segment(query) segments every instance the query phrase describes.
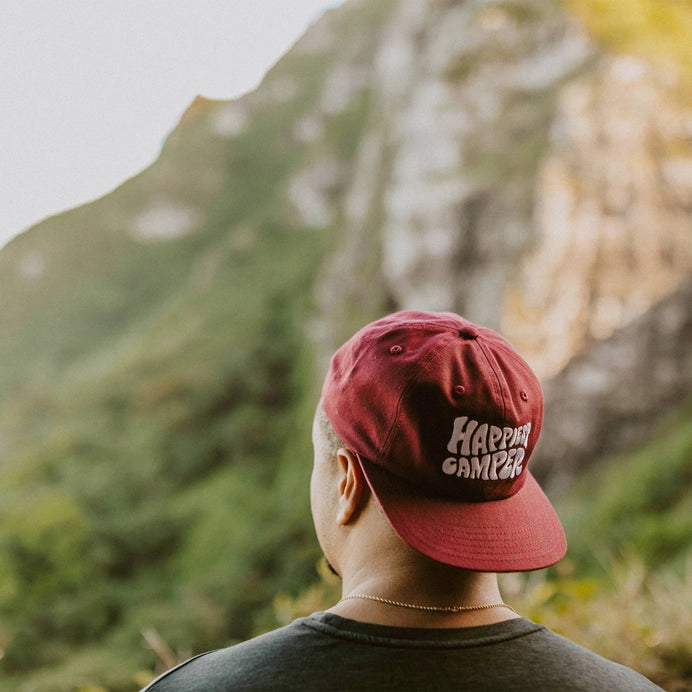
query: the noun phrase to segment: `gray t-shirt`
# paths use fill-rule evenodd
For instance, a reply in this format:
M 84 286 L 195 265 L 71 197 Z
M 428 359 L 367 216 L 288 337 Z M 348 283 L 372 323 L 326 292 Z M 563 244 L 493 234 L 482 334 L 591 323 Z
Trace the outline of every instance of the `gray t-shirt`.
M 158 678 L 147 690 L 154 692 L 218 692 L 228 690 L 330 690 L 364 691 L 369 690 L 462 690 L 471 692 L 520 691 L 534 692 L 619 691 L 631 692 L 661 690 L 644 677 L 625 667 L 607 660 L 524 618 L 483 626 L 453 629 L 421 629 L 392 627 L 358 622 L 327 613 L 315 613 L 290 625 L 237 645 L 196 657 Z

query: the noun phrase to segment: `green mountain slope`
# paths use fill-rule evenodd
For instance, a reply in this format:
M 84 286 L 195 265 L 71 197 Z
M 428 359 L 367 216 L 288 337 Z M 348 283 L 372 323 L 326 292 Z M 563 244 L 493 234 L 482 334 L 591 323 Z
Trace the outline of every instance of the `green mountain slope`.
M 113 689 L 132 689 L 136 670 L 152 670 L 158 657 L 145 646 L 142 630 L 158 633 L 178 653 L 252 634 L 276 592 L 291 591 L 314 579 L 317 556 L 306 499 L 311 457 L 309 434 L 316 379 L 307 336 L 314 273 L 333 235 L 333 225 L 305 227 L 285 201 L 290 175 L 319 151 L 341 162 L 346 175 L 365 112 L 365 95 L 326 121 L 318 141 L 300 143 L 287 128 L 317 100 L 323 77 L 344 47 L 338 45 L 320 56 L 291 54 L 274 67 L 257 93 L 246 98 L 248 122 L 243 132 L 230 138 L 220 126 L 226 104 L 197 99 L 166 143 L 157 163 L 104 199 L 47 221 L 16 239 L 0 255 L 0 321 L 7 338 L 0 345 L 1 500 L 0 543 L 0 689 L 14 689 L 27 675 L 46 689 L 74 689 L 75 679 L 92 679 Z M 361 32 L 364 53 L 350 57 L 367 62 L 389 2 L 361 17 L 350 10 L 330 13 L 335 30 Z M 103 666 L 100 650 L 127 664 Z M 288 94 L 275 97 L 273 85 L 291 83 Z
M 385 203 L 385 180 L 373 181 L 374 202 L 356 237 L 345 222 L 355 181 L 368 161 L 367 136 L 378 130 L 385 140 L 383 170 L 389 170 L 396 135 L 377 129 L 385 118 L 370 80 L 383 34 L 390 31 L 397 2 L 359 2 L 329 12 L 270 72 L 258 90 L 230 104 L 197 98 L 165 144 L 158 162 L 101 200 L 48 220 L 14 240 L 0 254 L 0 456 L 0 690 L 132 690 L 174 660 L 250 636 L 283 620 L 282 610 L 324 605 L 324 587 L 316 570 L 319 555 L 309 516 L 310 424 L 324 362 L 320 346 L 396 304 L 380 278 L 380 214 Z M 575 507 L 564 499 L 570 532 L 581 535 L 573 556 L 589 564 L 592 542 L 600 539 L 609 550 L 623 542 L 641 546 L 643 561 L 677 570 L 689 549 L 681 477 L 689 484 L 689 432 L 684 411 L 642 451 L 620 463 L 633 483 L 601 496 L 592 488 L 604 484 L 598 469 Z M 335 263 L 334 248 L 359 260 L 347 286 Z M 542 101 L 539 121 L 549 127 L 551 100 Z M 323 335 L 326 293 L 333 332 Z M 454 3 L 431 3 L 435 19 Z M 515 2 L 500 5 L 526 22 Z M 665 465 L 652 449 L 677 460 Z M 623 512 L 637 519 L 625 524 L 616 520 Z M 582 497 L 596 498 L 585 515 Z M 481 214 L 486 193 L 470 211 Z M 545 136 L 529 132 L 528 144 Z M 657 491 L 637 496 L 644 485 Z M 322 202 L 335 202 L 325 214 Z M 619 530 L 600 531 L 615 522 Z

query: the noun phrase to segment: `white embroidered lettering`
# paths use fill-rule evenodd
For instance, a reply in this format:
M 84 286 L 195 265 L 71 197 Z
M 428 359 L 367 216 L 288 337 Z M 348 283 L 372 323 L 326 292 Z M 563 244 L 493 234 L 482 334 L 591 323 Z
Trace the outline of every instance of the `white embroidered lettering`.
M 476 430 L 473 435 L 471 443 L 471 454 L 474 456 L 487 453 L 487 442 L 488 424 L 481 424 Z
M 453 457 L 449 457 L 444 460 L 442 466 L 442 470 L 445 474 L 449 475 L 453 475 L 457 472 L 458 461 Z
M 470 478 L 480 478 L 486 482 L 488 479 L 488 466 L 490 466 L 490 454 L 487 454 L 480 459 L 477 457 L 471 457 L 471 474 Z
M 454 420 L 452 434 L 446 448 L 454 455 L 444 459 L 441 466 L 442 471 L 445 475 L 482 480 L 505 480 L 519 476 L 523 471 L 523 465 L 531 427 L 531 422 L 515 427 L 501 427 L 460 416 Z
M 517 443 L 515 444 L 520 445 L 525 445 L 526 426 L 521 426 L 518 430 Z
M 489 476 L 491 480 L 498 480 L 497 470 L 505 461 L 507 457 L 507 451 L 502 450 L 502 451 L 495 452 L 492 456 L 490 469 L 489 472 Z
M 514 430 L 513 428 L 505 427 L 503 429 L 502 438 L 499 449 L 503 450 L 510 446 L 508 443 L 513 434 Z
M 516 449 L 510 449 L 507 453 L 507 457 L 504 465 L 498 474 L 499 479 L 504 480 L 509 478 L 512 471 L 513 459 L 516 453 Z
M 523 447 L 519 447 L 517 450 L 515 461 L 513 466 L 512 475 L 513 478 L 521 474 L 523 470 L 522 462 L 525 455 L 525 451 Z
M 467 416 L 463 416 L 455 418 L 452 435 L 447 446 L 448 451 L 452 453 L 458 453 L 465 456 L 469 454 L 469 443 L 474 430 L 479 422 L 473 419 L 469 420 Z M 459 443 L 462 442 L 462 447 L 459 451 Z
M 494 452 L 498 450 L 498 443 L 502 437 L 502 430 L 499 426 L 491 425 L 489 429 L 488 442 L 488 451 Z
M 469 478 L 471 472 L 471 468 L 469 464 L 469 461 L 467 457 L 459 457 L 459 467 L 457 473 L 457 477 Z

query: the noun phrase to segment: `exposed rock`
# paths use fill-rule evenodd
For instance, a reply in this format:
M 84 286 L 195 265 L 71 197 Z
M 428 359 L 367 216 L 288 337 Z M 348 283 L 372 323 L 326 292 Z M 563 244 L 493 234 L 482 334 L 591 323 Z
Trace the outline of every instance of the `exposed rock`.
M 347 276 L 338 275 L 343 300 L 354 303 L 358 290 L 351 277 L 360 275 L 351 269 L 365 260 L 352 254 L 356 246 L 371 255 L 375 246 L 381 258 L 381 276 L 387 304 L 401 308 L 454 309 L 495 328 L 501 325 L 507 290 L 520 258 L 531 249 L 536 235 L 532 215 L 536 173 L 554 114 L 559 85 L 588 61 L 594 50 L 579 26 L 550 3 L 524 2 L 528 13 L 518 14 L 501 3 L 476 2 L 446 3 L 403 0 L 385 26 L 374 61 L 371 82 L 372 118 L 363 142 L 367 142 L 368 184 L 362 184 L 363 165 L 357 164 L 346 204 L 361 211 L 357 215 L 346 214 L 341 246 L 336 247 L 337 263 Z M 330 302 L 328 308 L 334 314 L 343 313 Z M 350 257 L 351 271 L 344 256 Z
M 383 303 L 398 308 L 452 309 L 504 332 L 543 378 L 554 374 L 591 341 L 606 338 L 684 283 L 692 267 L 689 219 L 692 177 L 691 108 L 681 99 L 678 76 L 632 57 L 604 54 L 589 40 L 582 27 L 554 3 L 526 1 L 516 3 L 475 1 L 451 3 L 402 0 L 384 27 L 372 67 L 370 125 L 361 140 L 351 184 L 344 201 L 344 228 L 326 275 L 340 286 L 340 296 L 333 296 L 319 283 L 320 312 L 341 316 L 358 310 L 357 267 L 377 253 Z M 362 65 L 340 68 L 343 74 L 362 74 Z
M 590 41 L 582 27 L 554 3 L 472 1 L 461 3 L 401 0 L 382 31 L 370 78 L 370 113 L 341 210 L 342 232 L 315 291 L 319 311 L 312 327 L 324 359 L 353 330 L 386 310 L 410 308 L 454 310 L 503 332 L 545 380 L 557 373 L 578 353 L 581 358 L 546 386 L 549 413 L 534 467 L 547 479 L 550 458 L 571 456 L 560 477 L 549 479 L 556 486 L 592 460 L 621 449 L 648 431 L 658 415 L 690 389 L 688 282 L 691 268 L 692 107 L 682 97 L 678 75 L 631 56 L 610 54 Z
M 230 138 L 235 137 L 241 134 L 246 130 L 249 119 L 246 109 L 238 102 L 230 102 L 218 108 L 212 117 L 211 124 L 212 130 L 221 137 Z
M 293 130 L 293 135 L 296 140 L 303 143 L 308 143 L 313 142 L 321 137 L 324 132 L 324 125 L 322 119 L 314 115 L 305 115 L 296 125 Z
M 575 475 L 598 460 L 623 451 L 646 439 L 662 413 L 689 397 L 692 390 L 692 312 L 692 280 L 675 293 L 617 332 L 609 339 L 594 344 L 587 350 L 573 359 L 561 373 L 544 384 L 546 411 L 543 431 L 531 462 L 532 471 L 555 493 L 568 486 Z
M 336 37 L 329 21 L 329 14 L 326 14 L 321 20 L 312 24 L 296 43 L 292 49 L 292 52 L 297 55 L 307 55 L 316 57 L 333 49 Z
M 44 255 L 40 252 L 32 251 L 22 255 L 19 260 L 18 272 L 23 279 L 34 280 L 39 278 L 44 274 L 46 267 L 46 263 Z
M 326 115 L 337 115 L 346 109 L 355 95 L 364 89 L 368 85 L 369 71 L 363 67 L 356 67 L 346 64 L 338 63 L 332 70 L 326 80 L 320 99 L 320 109 Z
M 146 242 L 166 240 L 182 237 L 194 229 L 199 222 L 199 213 L 191 207 L 174 200 L 157 200 L 144 211 L 134 218 L 130 232 L 135 239 Z
M 550 149 L 542 162 L 536 184 L 534 225 L 539 238 L 533 251 L 522 258 L 520 271 L 508 285 L 509 297 L 502 326 L 517 347 L 547 375 L 556 372 L 592 339 L 604 339 L 680 286 L 692 270 L 691 216 L 692 206 L 692 147 L 687 123 L 692 111 L 679 103 L 676 82 L 637 59 L 619 57 L 603 59 L 596 73 L 570 82 L 562 89 L 551 133 Z M 669 157 L 666 152 L 688 150 L 690 155 Z
M 319 228 L 327 226 L 333 220 L 334 206 L 329 198 L 330 194 L 341 185 L 343 178 L 343 167 L 336 161 L 332 159 L 320 159 L 299 173 L 291 180 L 288 190 L 288 198 L 298 214 L 300 225 Z

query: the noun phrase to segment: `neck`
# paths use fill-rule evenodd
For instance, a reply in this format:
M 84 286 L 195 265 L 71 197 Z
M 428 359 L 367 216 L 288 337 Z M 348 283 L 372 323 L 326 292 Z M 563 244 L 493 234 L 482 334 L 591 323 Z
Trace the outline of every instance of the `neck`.
M 338 549 L 333 556 L 337 558 L 336 567 L 342 578 L 342 599 L 328 611 L 358 621 L 395 626 L 439 628 L 466 627 L 494 623 L 518 617 L 512 610 L 502 606 L 480 609 L 476 606 L 502 603 L 496 574 L 468 571 L 432 560 L 407 545 L 394 533 L 371 496 L 360 509 L 357 519 L 340 527 Z M 430 610 L 399 606 L 387 601 L 419 606 L 460 606 L 460 610 Z M 385 600 L 373 600 L 369 598 L 344 598 L 356 594 L 364 594 Z
M 375 571 L 369 564 L 368 569 L 344 574 L 342 599 L 329 611 L 359 621 L 396 626 L 440 628 L 465 627 L 494 623 L 518 617 L 512 609 L 503 604 L 495 574 L 468 571 L 441 564 L 419 555 L 408 554 L 404 560 L 392 565 L 379 564 Z

